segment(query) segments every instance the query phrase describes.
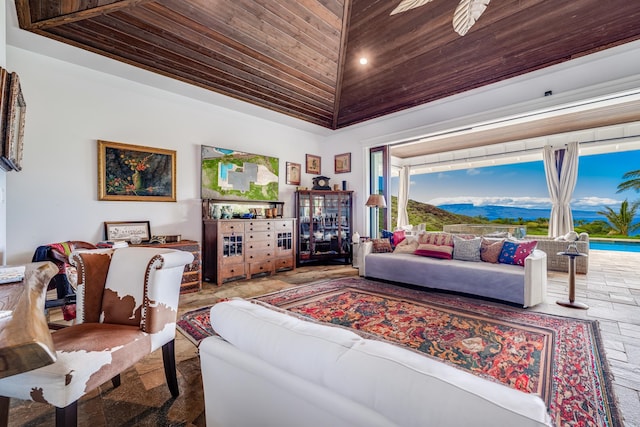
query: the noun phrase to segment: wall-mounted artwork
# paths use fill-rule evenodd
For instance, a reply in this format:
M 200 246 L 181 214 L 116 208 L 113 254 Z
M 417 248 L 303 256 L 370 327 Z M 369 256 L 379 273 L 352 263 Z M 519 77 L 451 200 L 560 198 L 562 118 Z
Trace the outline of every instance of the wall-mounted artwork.
M 335 173 L 346 173 L 351 172 L 351 153 L 340 154 L 335 156 L 334 160 L 335 166 Z
M 98 182 L 99 200 L 130 201 L 176 201 L 176 151 L 104 141 L 98 140 Z
M 306 173 L 311 174 L 320 174 L 321 172 L 321 157 L 316 155 L 306 154 Z
M 201 150 L 201 199 L 273 201 L 277 201 L 279 197 L 279 158 L 202 145 Z
M 301 175 L 301 164 L 297 163 L 290 162 L 286 162 L 286 184 L 293 185 L 300 185 Z
M 0 102 L 0 113 L 2 116 L 2 123 L 1 127 L 4 132 L 2 135 L 2 158 L 2 169 L 19 171 L 22 169 L 23 145 L 25 120 L 26 106 L 21 87 L 19 77 L 15 72 L 10 74 L 4 70 L 0 71 L 0 95 L 2 99 Z

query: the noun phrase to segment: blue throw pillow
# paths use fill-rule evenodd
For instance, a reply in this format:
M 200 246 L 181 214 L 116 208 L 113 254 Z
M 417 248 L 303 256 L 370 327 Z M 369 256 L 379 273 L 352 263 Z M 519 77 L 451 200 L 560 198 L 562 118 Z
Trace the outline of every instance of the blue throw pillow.
M 392 246 L 394 245 L 393 236 L 393 232 L 388 230 L 382 230 L 381 233 L 381 237 L 387 239 L 389 239 L 389 241 Z
M 515 243 L 509 241 L 505 241 L 502 248 L 498 261 L 499 263 L 510 264 L 515 264 L 515 260 L 514 260 L 516 252 L 518 245 Z

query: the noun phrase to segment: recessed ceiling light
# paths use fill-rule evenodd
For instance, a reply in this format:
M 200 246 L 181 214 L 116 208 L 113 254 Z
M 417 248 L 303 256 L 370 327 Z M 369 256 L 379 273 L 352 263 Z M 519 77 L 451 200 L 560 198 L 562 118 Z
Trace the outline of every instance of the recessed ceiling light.
M 362 65 L 366 65 L 368 63 L 368 59 L 366 57 L 362 57 L 359 59 L 359 63 Z

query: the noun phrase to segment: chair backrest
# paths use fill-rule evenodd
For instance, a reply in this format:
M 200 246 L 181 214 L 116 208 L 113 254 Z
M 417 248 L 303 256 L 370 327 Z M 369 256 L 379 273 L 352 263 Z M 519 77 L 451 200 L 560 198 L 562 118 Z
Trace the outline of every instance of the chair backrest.
M 152 334 L 161 331 L 167 323 L 174 323 L 176 319 L 180 285 L 185 265 L 193 261 L 192 253 L 162 248 L 136 247 L 115 249 L 103 249 L 73 252 L 71 260 L 78 269 L 78 323 L 96 322 L 131 325 L 139 325 L 144 331 Z

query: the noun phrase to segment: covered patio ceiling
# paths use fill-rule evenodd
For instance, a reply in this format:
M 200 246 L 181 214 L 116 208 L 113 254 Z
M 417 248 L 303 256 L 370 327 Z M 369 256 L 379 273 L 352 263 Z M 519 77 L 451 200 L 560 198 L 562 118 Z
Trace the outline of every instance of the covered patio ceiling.
M 411 174 L 430 173 L 451 170 L 542 160 L 542 148 L 546 145 L 559 146 L 574 141 L 580 142 L 580 155 L 588 155 L 640 149 L 640 89 L 555 107 L 485 122 L 481 122 L 459 129 L 453 129 L 394 144 L 390 148 L 392 169 L 396 176 L 398 167 L 411 166 Z

